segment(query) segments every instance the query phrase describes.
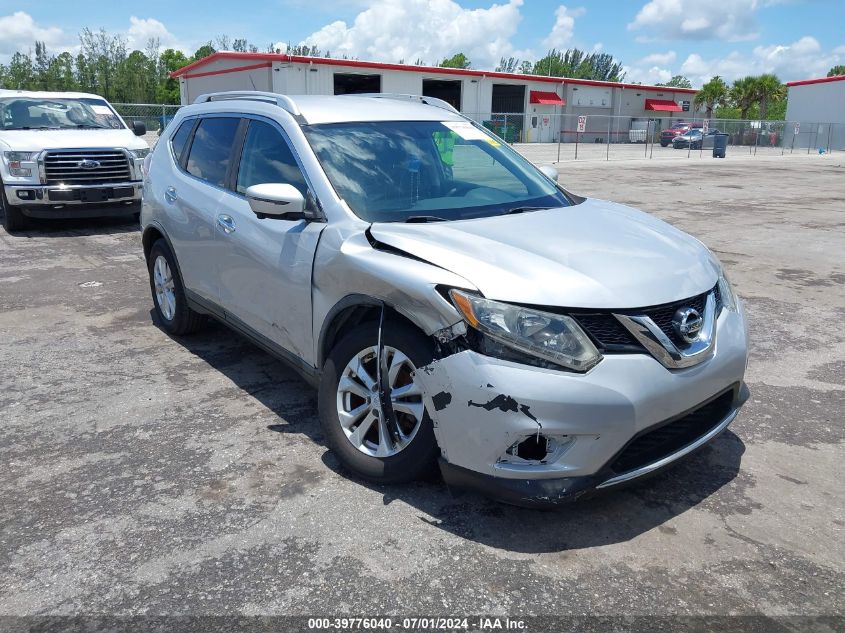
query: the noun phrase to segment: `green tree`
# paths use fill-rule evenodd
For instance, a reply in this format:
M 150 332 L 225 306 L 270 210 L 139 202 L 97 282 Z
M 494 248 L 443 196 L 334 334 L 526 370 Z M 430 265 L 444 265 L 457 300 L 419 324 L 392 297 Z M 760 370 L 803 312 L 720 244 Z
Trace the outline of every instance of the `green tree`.
M 12 56 L 6 71 L 6 77 L 5 84 L 7 88 L 14 89 L 30 89 L 34 88 L 33 73 L 33 65 L 32 60 L 29 55 L 19 52 L 15 52 Z
M 518 72 L 520 64 L 519 60 L 512 56 L 508 58 L 502 57 L 499 64 L 495 69 L 495 72 L 512 73 Z
M 845 75 L 845 65 L 835 65 L 827 72 L 827 77 L 840 76 Z
M 771 103 L 784 100 L 786 96 L 786 87 L 782 84 L 777 76 L 773 74 L 763 74 L 756 78 L 756 93 L 760 108 L 760 118 L 764 120 L 768 118 L 768 111 Z
M 695 96 L 694 101 L 696 108 L 704 107 L 706 112 L 706 118 L 711 119 L 714 108 L 726 105 L 728 100 L 728 87 L 721 77 L 715 75 L 711 80 L 707 82 Z
M 444 59 L 439 65 L 441 67 L 463 69 L 467 69 L 471 67 L 471 62 L 464 53 L 460 52 L 449 58 Z
M 199 47 L 194 54 L 192 59 L 193 61 L 201 59 L 207 57 L 211 55 L 217 51 L 210 41 L 205 44 Z
M 625 75 L 622 64 L 618 62 L 609 53 L 597 53 L 587 54 L 578 49 L 569 49 L 565 51 L 559 51 L 552 49 L 547 55 L 536 62 L 531 70 L 531 74 L 539 75 L 618 82 L 623 80 Z
M 747 76 L 734 81 L 729 91 L 729 98 L 734 107 L 739 110 L 739 118 L 743 119 L 747 119 L 749 110 L 758 99 L 757 88 L 757 77 Z
M 661 86 L 681 88 L 692 88 L 692 84 L 688 78 L 682 75 L 674 75 L 669 81 L 664 84 L 659 83 L 655 85 Z
M 181 99 L 180 94 L 179 80 L 170 77 L 170 73 L 187 65 L 191 62 L 182 52 L 172 49 L 166 49 L 160 54 L 159 64 L 161 71 L 161 78 L 156 88 L 156 102 L 171 104 L 179 104 Z

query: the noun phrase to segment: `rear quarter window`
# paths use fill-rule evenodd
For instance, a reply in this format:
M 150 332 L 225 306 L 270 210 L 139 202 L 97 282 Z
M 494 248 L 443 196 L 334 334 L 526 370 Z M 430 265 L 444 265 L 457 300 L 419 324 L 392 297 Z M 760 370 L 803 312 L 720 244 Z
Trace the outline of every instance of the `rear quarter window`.
M 181 163 L 181 158 L 193 127 L 195 123 L 195 120 L 191 119 L 183 122 L 172 137 L 170 141 L 170 144 L 173 156 L 177 163 Z
M 235 138 L 240 122 L 238 118 L 215 117 L 202 119 L 197 128 L 190 149 L 186 168 L 188 173 L 221 188 L 226 186 L 226 177 Z

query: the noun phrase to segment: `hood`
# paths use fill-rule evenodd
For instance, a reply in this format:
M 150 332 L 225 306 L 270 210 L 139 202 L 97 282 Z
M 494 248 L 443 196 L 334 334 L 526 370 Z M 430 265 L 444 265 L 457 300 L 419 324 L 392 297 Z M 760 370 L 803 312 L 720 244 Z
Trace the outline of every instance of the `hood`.
M 376 240 L 462 276 L 490 299 L 529 304 L 579 308 L 614 309 L 646 307 L 692 297 L 714 287 L 718 278 L 718 265 L 709 251 L 701 242 L 666 223 L 640 211 L 610 202 L 588 199 L 580 204 L 563 208 L 473 220 L 422 224 L 376 223 L 369 229 Z
M 150 147 L 142 138 L 135 136 L 133 132 L 125 129 L 91 129 L 79 130 L 75 129 L 53 130 L 0 130 L 0 141 L 12 150 L 21 151 L 38 151 L 46 149 L 52 149 L 115 148 L 140 149 Z

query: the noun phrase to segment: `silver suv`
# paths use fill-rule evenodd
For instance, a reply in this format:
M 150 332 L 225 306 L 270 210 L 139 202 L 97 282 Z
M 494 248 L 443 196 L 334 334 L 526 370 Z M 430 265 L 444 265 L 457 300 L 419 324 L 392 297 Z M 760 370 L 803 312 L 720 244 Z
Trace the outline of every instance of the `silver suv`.
M 554 169 L 537 169 L 495 136 L 436 99 L 398 95 L 302 96 L 248 92 L 206 95 L 180 111 L 145 164 L 143 243 L 158 322 L 172 336 L 197 331 L 208 314 L 289 363 L 319 389 L 319 415 L 327 443 L 347 470 L 375 482 L 403 482 L 423 476 L 438 465 L 446 481 L 522 505 L 554 505 L 652 473 L 709 442 L 728 426 L 749 394 L 743 382 L 747 359 L 745 314 L 715 256 L 698 240 L 643 212 L 609 202 L 582 198 L 559 187 Z

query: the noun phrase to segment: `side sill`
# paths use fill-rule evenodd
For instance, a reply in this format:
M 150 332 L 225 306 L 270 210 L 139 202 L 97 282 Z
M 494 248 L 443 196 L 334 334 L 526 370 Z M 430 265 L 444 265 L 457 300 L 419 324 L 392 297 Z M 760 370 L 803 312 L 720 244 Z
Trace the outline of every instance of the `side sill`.
M 225 325 L 261 349 L 280 360 L 300 374 L 302 378 L 312 386 L 318 387 L 320 379 L 320 372 L 302 359 L 251 328 L 236 317 L 226 312 L 220 306 L 201 297 L 194 292 L 186 289 L 186 296 L 189 307 L 197 312 L 211 316 Z

